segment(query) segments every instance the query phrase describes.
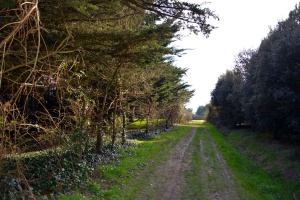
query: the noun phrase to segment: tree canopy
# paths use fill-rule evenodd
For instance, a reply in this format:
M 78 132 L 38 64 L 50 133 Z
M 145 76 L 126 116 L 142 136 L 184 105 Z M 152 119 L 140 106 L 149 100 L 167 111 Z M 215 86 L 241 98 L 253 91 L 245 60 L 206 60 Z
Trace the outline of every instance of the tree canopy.
M 228 125 L 228 120 L 233 120 L 231 125 L 235 125 L 239 122 L 246 122 L 256 129 L 273 133 L 276 138 L 287 138 L 293 141 L 300 141 L 300 120 L 299 116 L 300 110 L 299 104 L 300 98 L 300 55 L 300 9 L 298 4 L 289 14 L 289 17 L 285 20 L 278 22 L 277 26 L 270 30 L 269 34 L 262 41 L 258 49 L 242 51 L 236 59 L 234 70 L 228 72 L 220 77 L 215 89 L 212 93 L 211 103 L 218 115 L 219 123 Z M 210 113 L 215 116 L 217 114 L 212 112 Z M 235 119 L 241 119 L 236 121 Z
M 199 118 L 203 120 L 207 118 L 206 117 L 208 112 L 208 105 L 204 106 L 200 106 L 198 107 L 196 112 L 194 113 L 199 116 Z
M 72 161 L 80 163 L 84 153 L 90 151 L 97 153 L 102 152 L 104 140 L 110 142 L 112 149 L 119 137 L 122 143 L 126 143 L 126 128 L 129 121 L 140 120 L 147 120 L 146 132 L 155 131 L 153 128 L 168 129 L 175 123 L 190 120 L 190 115 L 184 107 L 194 93 L 187 83 L 181 81 L 187 70 L 174 66 L 174 56 L 180 55 L 184 50 L 172 46 L 172 42 L 180 37 L 179 31 L 185 29 L 208 36 L 215 27 L 209 23 L 209 18 L 217 19 L 216 15 L 204 4 L 195 4 L 177 0 L 71 0 L 10 0 L 0 2 L 0 52 L 1 56 L 0 79 L 0 126 L 2 130 L 0 153 L 5 157 L 4 153 L 15 154 L 50 148 L 62 148 L 72 152 L 75 157 Z M 157 127 L 151 127 L 150 121 L 157 120 Z M 32 178 L 23 173 L 25 180 Z
M 118 138 L 126 143 L 126 128 L 130 120 L 147 120 L 146 132 L 154 131 L 154 128 L 167 129 L 177 122 L 183 122 L 191 118 L 183 105 L 194 95 L 188 84 L 181 80 L 187 70 L 176 67 L 174 63 L 174 56 L 180 55 L 184 50 L 172 46 L 172 42 L 180 37 L 179 31 L 185 29 L 208 36 L 215 27 L 209 23 L 209 18 L 217 19 L 216 15 L 204 4 L 195 4 L 177 0 L 55 0 L 9 0 L 0 2 L 0 52 L 1 56 L 0 79 L 0 126 L 2 131 L 0 153 L 19 154 L 26 152 L 59 147 L 73 152 L 75 156 L 74 161 L 80 161 L 84 152 L 92 151 L 99 154 L 103 147 L 104 139 L 114 147 Z M 158 120 L 157 127 L 151 127 L 149 121 Z

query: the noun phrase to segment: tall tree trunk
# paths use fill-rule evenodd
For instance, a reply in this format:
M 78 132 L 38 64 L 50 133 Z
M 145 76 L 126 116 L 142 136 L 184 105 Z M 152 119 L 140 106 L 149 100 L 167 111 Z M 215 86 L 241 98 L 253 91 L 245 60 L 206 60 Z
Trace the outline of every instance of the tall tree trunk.
M 111 144 L 112 148 L 114 147 L 116 139 L 117 132 L 116 127 L 116 116 L 117 104 L 115 99 L 114 105 L 113 116 L 113 120 L 112 129 L 113 131 L 112 136 L 112 140 Z
M 99 154 L 100 153 L 103 146 L 103 127 L 102 129 L 103 125 L 103 118 L 99 119 L 100 122 L 98 123 L 97 124 L 96 128 L 97 136 L 95 149 L 95 153 Z
M 83 147 L 85 139 L 86 128 L 85 124 L 86 120 L 86 101 L 84 96 L 81 97 L 82 102 L 81 115 L 82 119 L 80 119 L 80 128 L 79 137 L 79 141 L 75 141 L 78 145 L 78 162 L 81 162 L 83 151 Z
M 168 125 L 168 120 L 169 122 L 168 117 L 165 122 L 165 130 L 168 130 L 169 126 Z
M 149 104 L 148 111 L 146 121 L 146 127 L 145 131 L 148 135 L 149 131 L 149 126 L 150 116 L 151 106 L 149 102 Z
M 126 112 L 124 111 L 122 115 L 122 144 L 125 144 L 126 142 Z
M 103 114 L 104 116 L 105 107 L 107 99 L 107 92 L 108 94 L 107 90 L 104 96 L 103 102 L 101 104 L 101 108 L 98 119 L 97 126 L 96 130 L 97 134 L 96 140 L 95 153 L 100 153 L 103 145 L 103 137 L 104 133 L 103 128 L 104 119 Z
M 132 123 L 134 122 L 135 116 L 135 107 L 131 108 L 133 109 L 130 108 L 131 111 L 130 112 L 128 116 L 129 122 Z
M 171 114 L 167 114 L 167 116 L 165 122 L 165 130 L 168 130 L 169 129 L 170 115 Z
M 148 114 L 146 120 L 146 124 L 145 133 L 147 133 L 148 135 L 149 131 L 149 116 Z

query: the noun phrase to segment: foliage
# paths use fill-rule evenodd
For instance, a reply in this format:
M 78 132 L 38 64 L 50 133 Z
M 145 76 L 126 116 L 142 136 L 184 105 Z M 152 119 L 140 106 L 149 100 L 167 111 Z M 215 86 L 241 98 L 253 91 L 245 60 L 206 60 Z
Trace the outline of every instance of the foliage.
M 12 173 L 9 177 L 4 175 L 12 172 L 17 173 L 18 170 L 22 170 L 26 179 L 31 180 L 30 186 L 33 194 L 44 195 L 57 195 L 62 192 L 70 191 L 72 189 L 85 185 L 90 178 L 90 174 L 97 166 L 110 163 L 118 158 L 119 156 L 116 150 L 109 147 L 106 147 L 101 154 L 95 154 L 92 152 L 85 152 L 79 161 L 74 162 L 78 157 L 74 152 L 68 151 L 61 151 L 63 150 L 55 151 L 41 152 L 36 154 L 20 157 L 9 157 L 5 159 L 5 163 L 2 170 L 1 180 L 0 184 L 1 190 L 1 199 L 15 199 L 28 197 L 28 195 L 25 191 L 24 179 L 15 179 Z M 131 144 L 124 146 L 119 146 L 119 148 L 128 148 Z M 19 167 L 25 166 L 27 167 L 24 169 Z
M 226 74 L 223 75 L 219 78 L 215 88 L 212 92 L 211 95 L 211 102 L 212 106 L 218 108 L 218 118 L 219 122 L 218 123 L 229 126 L 235 126 L 238 124 L 242 123 L 244 121 L 243 117 L 242 108 L 240 100 L 240 97 L 241 77 L 237 74 L 233 72 L 227 70 Z
M 263 40 L 257 52 L 257 59 L 255 83 L 252 86 L 254 95 L 251 98 L 255 115 L 255 125 L 259 127 L 262 130 L 271 131 L 277 137 L 288 137 L 295 141 L 299 139 L 300 134 L 298 124 L 300 122 L 298 117 L 299 109 L 298 105 L 300 92 L 299 89 L 299 65 L 300 61 L 298 55 L 300 51 L 299 42 L 300 27 L 299 24 L 299 6 L 292 10 L 288 19 L 278 23 L 274 30 L 271 30 L 267 38 Z
M 189 29 L 195 33 L 201 32 L 208 36 L 215 27 L 208 23 L 209 18 L 218 19 L 218 17 L 208 8 L 202 8 L 206 3 L 199 4 L 184 2 L 178 0 L 174 0 L 164 1 L 165 0 L 151 1 L 128 0 L 126 5 L 130 7 L 134 6 L 142 8 L 150 12 L 157 14 L 159 18 L 167 19 L 171 18 L 173 19 L 177 19 L 177 23 L 184 28 Z
M 22 169 L 15 172 L 12 180 L 22 178 L 22 183 L 26 183 L 26 190 L 32 195 L 30 187 L 34 184 L 33 191 L 39 191 L 46 188 L 59 191 L 61 186 L 68 187 L 67 182 L 72 179 L 77 186 L 81 177 L 84 181 L 88 169 L 82 168 L 85 152 L 92 152 L 99 154 L 103 149 L 105 139 L 111 141 L 111 147 L 115 146 L 120 135 L 124 144 L 126 143 L 126 129 L 128 118 L 146 119 L 146 132 L 150 132 L 149 123 L 152 119 L 164 119 L 164 130 L 172 127 L 174 123 L 188 119 L 183 106 L 194 93 L 182 79 L 187 71 L 174 66 L 173 56 L 181 55 L 183 51 L 172 46 L 172 41 L 176 38 L 180 38 L 179 31 L 186 28 L 195 33 L 201 32 L 207 36 L 215 28 L 209 24 L 208 18 L 217 19 L 216 15 L 208 8 L 202 5 L 179 1 L 161 1 L 119 0 L 113 1 L 99 0 L 95 1 L 81 0 L 58 0 L 54 2 L 49 0 L 26 0 L 12 1 L 0 1 L 0 51 L 1 57 L 0 72 L 0 126 L 2 130 L 0 137 L 0 168 L 4 167 L 3 163 L 8 153 L 14 155 L 39 150 L 61 147 L 72 153 L 51 155 L 45 161 L 49 165 L 38 175 L 28 176 L 39 167 L 34 164 L 30 166 L 31 161 L 20 161 L 15 169 Z M 53 169 L 59 165 L 64 169 L 72 167 L 75 171 L 62 173 Z M 39 175 L 46 178 L 41 183 Z M 2 176 L 10 175 L 9 169 Z M 43 158 L 29 158 L 34 160 Z M 56 180 L 58 176 L 63 180 Z
M 220 77 L 215 89 L 212 93 L 211 105 L 215 108 L 212 108 L 210 114 L 216 117 L 212 117 L 222 124 L 227 125 L 234 125 L 239 122 L 245 122 L 251 125 L 255 129 L 272 133 L 278 139 L 287 139 L 294 142 L 299 143 L 300 139 L 300 117 L 299 119 L 300 84 L 299 80 L 300 60 L 299 54 L 300 50 L 299 41 L 300 27 L 299 23 L 300 11 L 299 5 L 296 5 L 295 9 L 290 12 L 288 19 L 278 22 L 277 26 L 271 29 L 267 37 L 263 39 L 257 50 L 246 50 L 241 52 L 238 56 L 235 62 L 235 67 L 233 71 L 230 71 Z
M 187 124 L 189 122 L 193 119 L 193 115 L 189 110 L 184 107 L 181 107 L 179 111 L 178 116 L 176 120 L 176 123 L 185 124 Z
M 199 116 L 200 120 L 202 120 L 206 119 L 206 118 L 208 111 L 208 105 L 204 106 L 199 106 L 197 109 L 197 110 L 195 114 Z

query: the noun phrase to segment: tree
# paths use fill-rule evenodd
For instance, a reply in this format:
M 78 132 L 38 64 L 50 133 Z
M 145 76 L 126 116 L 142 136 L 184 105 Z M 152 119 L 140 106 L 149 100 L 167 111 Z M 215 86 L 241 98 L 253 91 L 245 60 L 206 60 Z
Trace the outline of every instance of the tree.
M 126 132 L 126 117 L 135 108 L 140 118 L 149 118 L 165 119 L 165 129 L 183 119 L 188 119 L 183 106 L 193 94 L 186 83 L 182 82 L 182 78 L 186 70 L 175 67 L 172 61 L 172 56 L 179 55 L 183 50 L 171 46 L 173 39 L 179 36 L 177 32 L 185 27 L 196 33 L 202 32 L 206 37 L 214 27 L 207 22 L 208 17 L 217 18 L 214 13 L 200 5 L 174 0 L 170 1 L 118 0 L 114 1 L 100 0 L 59 0 L 55 1 L 21 0 L 1 2 L 0 41 L 1 65 L 0 86 L 0 126 L 3 130 L 2 148 L 8 149 L 13 153 L 20 153 L 33 150 L 37 146 L 42 150 L 47 147 L 54 148 L 60 146 L 74 153 L 74 162 L 80 162 L 84 153 L 93 147 L 96 153 L 101 153 L 104 137 L 109 138 L 113 148 L 120 131 L 124 144 Z M 94 138 L 96 142 L 92 143 Z
M 254 91 L 253 100 L 256 119 L 257 123 L 256 124 L 260 129 L 270 131 L 277 137 L 286 137 L 284 133 L 288 132 L 290 137 L 297 139 L 299 133 L 296 128 L 291 127 L 298 127 L 299 118 L 296 113 L 298 113 L 299 87 L 299 57 L 298 55 L 300 50 L 299 45 L 299 34 L 300 30 L 299 21 L 299 6 L 296 6 L 295 10 L 291 11 L 288 19 L 278 23 L 278 25 L 269 33 L 268 37 L 263 40 L 258 50 L 257 57 L 259 59 L 256 66 L 256 80 L 253 85 Z
M 218 16 L 215 15 L 213 11 L 208 8 L 202 8 L 206 3 L 200 4 L 190 3 L 177 0 L 171 0 L 167 1 L 163 0 L 152 1 L 138 0 L 123 0 L 124 4 L 133 9 L 134 10 L 142 12 L 147 11 L 151 13 L 155 13 L 158 17 L 158 21 L 162 19 L 172 19 L 172 20 L 176 19 L 175 21 L 180 27 L 189 29 L 195 33 L 202 33 L 207 36 L 208 36 L 215 27 L 207 22 L 208 18 L 218 19 Z M 137 8 L 142 8 L 141 11 Z
M 215 88 L 211 94 L 211 105 L 217 108 L 219 123 L 223 125 L 230 126 L 236 126 L 237 124 L 241 124 L 244 120 L 241 103 L 240 99 L 241 99 L 240 93 L 241 83 L 241 76 L 238 74 L 231 71 L 227 71 L 226 74 L 221 75 L 219 78 Z
M 186 74 L 186 69 L 183 69 L 169 65 L 165 72 L 155 84 L 154 88 L 158 96 L 157 101 L 161 110 L 161 117 L 165 119 L 166 129 L 173 125 L 176 121 L 176 112 L 180 107 L 180 105 L 187 103 L 192 96 L 194 91 L 192 90 L 188 90 L 190 86 L 183 82 L 182 81 L 182 77 Z
M 234 68 L 233 71 L 240 76 L 241 81 L 240 98 L 240 102 L 241 100 L 243 114 L 245 118 L 245 121 L 247 124 L 255 126 L 256 122 L 256 117 L 255 119 L 253 96 L 254 98 L 254 90 L 253 86 L 256 81 L 256 69 L 258 60 L 257 51 L 257 50 L 250 49 L 248 50 L 244 50 L 239 53 L 235 60 Z
M 199 119 L 203 119 L 201 120 L 205 119 L 208 112 L 208 105 L 204 106 L 199 106 L 197 109 L 196 114 L 201 118 Z
M 294 141 L 300 141 L 300 136 L 299 127 L 300 121 L 299 114 L 299 94 L 300 96 L 299 67 L 300 59 L 299 54 L 300 50 L 299 43 L 300 25 L 299 27 L 300 17 L 299 5 L 296 5 L 295 9 L 290 12 L 289 18 L 283 21 L 279 22 L 277 26 L 270 30 L 268 36 L 264 38 L 257 50 L 250 50 L 242 51 L 236 59 L 234 70 L 220 77 L 218 81 L 215 89 L 212 93 L 212 97 L 209 117 L 214 120 L 219 119 L 220 122 L 227 124 L 234 119 L 243 119 L 239 114 L 243 113 L 244 120 L 255 129 L 262 131 L 267 131 L 273 134 L 275 138 L 288 138 Z
M 192 108 L 188 108 L 187 111 L 191 113 L 193 112 L 193 109 Z

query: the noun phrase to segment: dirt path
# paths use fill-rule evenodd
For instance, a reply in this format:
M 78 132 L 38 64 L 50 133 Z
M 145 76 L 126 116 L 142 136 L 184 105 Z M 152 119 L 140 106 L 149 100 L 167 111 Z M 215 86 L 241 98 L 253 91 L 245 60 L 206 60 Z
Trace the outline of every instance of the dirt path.
M 169 200 L 194 199 L 231 200 L 239 199 L 232 176 L 231 172 L 227 169 L 225 160 L 221 156 L 217 147 L 210 135 L 210 134 L 206 129 L 202 129 L 199 131 L 194 126 L 186 137 L 182 138 L 172 151 L 166 162 L 154 169 L 150 174 L 148 178 L 148 181 L 143 189 L 136 195 L 136 199 L 146 199 Z M 191 183 L 187 179 L 189 172 L 193 172 L 194 174 L 201 183 L 201 187 L 197 188 L 196 187 L 197 195 L 192 195 L 194 189 L 191 189 Z M 196 163 L 196 166 L 199 166 L 198 170 L 194 173 L 195 160 L 192 155 L 196 153 L 197 154 L 199 163 Z
M 200 178 L 203 186 L 202 190 L 206 197 L 206 199 L 221 200 L 235 200 L 239 199 L 238 194 L 236 188 L 236 183 L 234 183 L 232 173 L 228 170 L 226 162 L 220 153 L 214 141 L 209 132 L 204 128 L 201 133 L 200 142 L 199 140 L 200 146 L 200 152 L 198 153 L 202 162 L 201 165 Z
M 188 170 L 190 161 L 186 159 L 187 150 L 194 138 L 196 131 L 194 127 L 187 135 L 186 137 L 182 138 L 172 151 L 166 162 L 156 168 L 153 172 L 149 177 L 149 180 L 144 189 L 138 194 L 136 199 L 146 199 L 169 200 L 183 199 L 181 195 L 183 190 L 186 186 L 184 174 L 186 170 Z

